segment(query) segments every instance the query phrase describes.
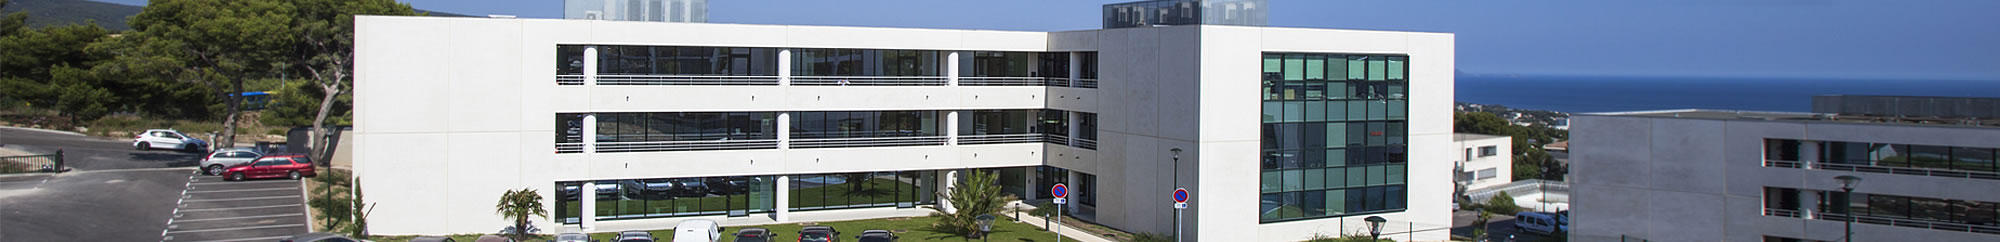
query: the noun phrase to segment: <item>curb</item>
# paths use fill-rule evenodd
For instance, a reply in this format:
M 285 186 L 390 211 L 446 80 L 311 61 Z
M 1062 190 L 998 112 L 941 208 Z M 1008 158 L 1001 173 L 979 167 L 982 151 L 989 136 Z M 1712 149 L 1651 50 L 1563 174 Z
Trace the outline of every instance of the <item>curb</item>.
M 32 128 L 4 126 L 0 126 L 0 129 L 11 129 L 31 131 L 35 131 L 76 136 L 89 136 L 84 134 L 75 132 L 68 131 L 54 130 Z

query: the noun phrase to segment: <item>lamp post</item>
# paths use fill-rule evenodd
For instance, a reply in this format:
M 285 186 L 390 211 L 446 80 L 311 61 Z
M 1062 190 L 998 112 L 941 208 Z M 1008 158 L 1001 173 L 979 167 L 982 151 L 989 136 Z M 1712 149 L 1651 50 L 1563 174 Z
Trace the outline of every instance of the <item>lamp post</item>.
M 995 219 L 995 217 L 989 214 L 984 215 L 976 216 L 976 220 L 980 230 L 981 230 L 980 236 L 982 239 L 982 241 L 986 241 L 988 236 L 990 233 L 992 224 Z
M 1379 241 L 1379 236 L 1381 227 L 1387 220 L 1379 216 L 1371 216 L 1364 219 L 1367 223 L 1367 225 L 1371 233 L 1371 241 Z
M 1183 150 L 1179 148 L 1172 148 L 1170 151 L 1173 162 L 1174 173 L 1171 175 L 1174 179 L 1174 185 L 1177 189 L 1181 186 L 1178 182 L 1179 173 L 1178 172 L 1178 165 L 1179 155 Z M 1174 238 L 1176 242 L 1181 241 L 1182 235 L 1182 215 L 1181 213 L 1182 209 L 1176 208 L 1175 211 Z
M 1847 199 L 1842 200 L 1848 200 L 1852 199 L 1852 192 L 1855 186 L 1863 180 L 1862 178 L 1850 175 L 1841 175 L 1834 178 L 1841 182 L 1843 194 Z M 1845 241 L 1852 242 L 1852 223 L 1854 220 L 1854 216 L 1852 210 L 1847 210 L 1844 221 L 1845 223 L 1845 229 L 1843 237 Z

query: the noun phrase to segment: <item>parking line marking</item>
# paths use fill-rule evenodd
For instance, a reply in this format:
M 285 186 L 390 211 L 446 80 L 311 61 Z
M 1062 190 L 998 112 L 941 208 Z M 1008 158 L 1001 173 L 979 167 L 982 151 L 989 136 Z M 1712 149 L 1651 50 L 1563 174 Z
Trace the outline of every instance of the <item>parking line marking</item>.
M 266 180 L 262 181 L 221 181 L 205 182 L 193 183 L 197 185 L 218 184 L 265 184 L 269 183 L 290 182 L 296 182 L 289 180 Z
M 252 216 L 234 217 L 218 218 L 196 219 L 179 220 L 175 222 L 187 222 L 210 221 L 239 219 L 267 218 L 297 216 L 301 216 L 305 214 L 299 213 L 288 213 L 290 214 L 266 215 Z
M 259 191 L 266 191 L 289 190 L 295 190 L 292 188 L 286 188 L 282 187 L 280 188 L 269 188 L 247 189 L 218 190 L 203 191 L 199 191 L 183 192 L 186 193 L 209 193 L 232 192 L 236 192 Z
M 304 224 L 289 224 L 285 225 L 276 225 L 254 226 L 231 228 L 210 229 L 196 230 L 175 231 L 167 232 L 171 234 L 180 233 L 214 232 L 223 231 L 247 230 L 277 228 L 294 227 L 302 227 L 307 226 Z
M 244 207 L 237 207 L 217 208 L 195 209 L 179 209 L 178 212 L 207 212 L 218 211 L 241 210 L 285 207 L 298 206 L 303 204 L 287 204 L 285 205 L 254 206 Z
M 206 199 L 192 199 L 182 200 L 185 202 L 204 202 L 227 201 L 257 200 L 276 199 L 284 199 L 296 197 L 297 196 L 267 196 L 263 197 L 256 197 L 234 198 Z
M 233 239 L 219 240 L 215 240 L 201 241 L 204 242 L 226 242 L 249 241 L 262 241 L 277 240 L 281 239 L 288 238 L 288 236 L 273 236 L 271 237 L 267 237 L 245 238 Z

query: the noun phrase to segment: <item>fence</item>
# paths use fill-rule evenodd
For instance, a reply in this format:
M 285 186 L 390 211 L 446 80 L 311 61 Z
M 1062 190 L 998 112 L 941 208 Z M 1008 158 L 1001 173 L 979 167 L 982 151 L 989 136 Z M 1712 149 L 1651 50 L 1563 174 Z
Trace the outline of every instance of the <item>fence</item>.
M 1568 184 L 1563 182 L 1534 179 L 1511 182 L 1507 184 L 1479 189 L 1467 192 L 1467 196 L 1474 202 L 1483 202 L 1488 200 L 1493 196 L 1503 191 L 1507 193 L 1511 196 L 1517 196 L 1543 192 L 1555 194 L 1568 194 L 1569 188 Z
M 44 172 L 56 172 L 65 170 L 63 151 L 59 150 L 53 154 L 40 155 L 8 156 L 0 157 L 0 174 L 17 173 Z

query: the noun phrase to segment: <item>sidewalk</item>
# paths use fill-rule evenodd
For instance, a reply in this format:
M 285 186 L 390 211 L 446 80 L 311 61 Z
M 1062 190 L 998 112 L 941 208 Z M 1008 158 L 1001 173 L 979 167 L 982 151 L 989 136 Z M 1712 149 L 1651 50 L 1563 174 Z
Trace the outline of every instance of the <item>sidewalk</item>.
M 1114 240 L 1110 240 L 1088 232 L 1067 225 L 1055 224 L 1062 228 L 1058 233 L 1063 236 L 1076 239 L 1082 242 L 1115 242 Z M 1046 230 L 1049 229 L 1043 224 L 1054 224 L 1040 217 L 1030 216 L 1024 215 L 1017 219 L 1022 223 L 1026 223 L 1032 226 Z M 1033 208 L 1033 205 L 1022 204 L 1017 201 L 1007 204 L 1009 208 L 1017 206 L 1025 208 Z M 1003 214 L 1011 216 L 1012 212 Z

